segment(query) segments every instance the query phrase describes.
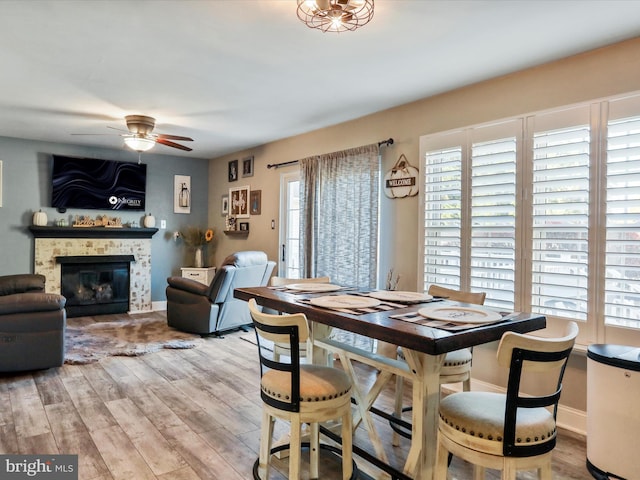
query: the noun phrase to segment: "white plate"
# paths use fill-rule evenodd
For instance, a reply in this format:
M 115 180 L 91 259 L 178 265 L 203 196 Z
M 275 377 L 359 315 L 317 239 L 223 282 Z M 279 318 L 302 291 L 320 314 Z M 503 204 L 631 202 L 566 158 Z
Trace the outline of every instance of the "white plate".
M 502 319 L 502 315 L 500 313 L 485 309 L 476 307 L 463 307 L 442 305 L 422 308 L 418 311 L 419 314 L 429 319 L 446 321 L 454 323 L 488 323 L 498 321 Z
M 328 292 L 340 290 L 342 287 L 338 285 L 323 283 L 314 283 L 310 282 L 308 283 L 290 284 L 286 286 L 287 289 L 310 292 Z
M 373 307 L 379 305 L 380 301 L 371 297 L 348 295 L 335 295 L 331 296 L 323 296 L 310 299 L 310 303 L 313 305 L 328 308 L 364 308 Z
M 433 296 L 428 294 L 416 292 L 406 291 L 391 291 L 384 290 L 380 291 L 376 291 L 369 293 L 371 297 L 385 301 L 408 302 L 413 302 L 428 301 L 433 299 Z

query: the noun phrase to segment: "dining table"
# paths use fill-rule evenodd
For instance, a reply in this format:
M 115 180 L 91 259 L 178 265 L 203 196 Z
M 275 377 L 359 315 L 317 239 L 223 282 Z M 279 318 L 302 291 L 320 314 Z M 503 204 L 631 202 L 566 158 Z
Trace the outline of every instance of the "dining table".
M 354 444 L 354 453 L 369 460 L 383 472 L 380 478 L 423 480 L 433 480 L 436 457 L 440 393 L 439 373 L 446 353 L 499 340 L 505 332 L 526 333 L 546 328 L 546 319 L 544 315 L 522 312 L 508 312 L 449 301 L 445 298 L 431 298 L 427 295 L 416 294 L 417 300 L 405 301 L 391 294 L 376 295 L 379 291 L 364 288 L 337 286 L 324 292 L 318 287 L 303 287 L 299 284 L 295 289 L 290 286 L 276 287 L 244 287 L 234 289 L 234 297 L 246 301 L 253 298 L 258 305 L 275 312 L 292 313 L 304 313 L 310 323 L 313 339 L 313 363 L 326 363 L 335 355 L 354 383 L 352 394 L 354 401 L 354 429 L 361 424 L 367 430 L 374 453 L 365 451 Z M 387 383 L 393 379 L 395 374 L 412 381 L 411 442 L 404 465 L 400 469 L 390 466 L 383 442 L 371 417 L 374 402 Z M 402 348 L 403 359 L 387 357 L 358 345 L 346 343 L 331 336 L 332 329 L 338 329 Z M 445 319 L 433 320 L 425 314 L 426 308 L 449 307 L 460 310 L 462 314 L 479 310 L 490 312 L 492 321 L 450 322 Z M 358 385 L 353 361 L 362 362 L 377 369 L 378 374 L 373 384 Z

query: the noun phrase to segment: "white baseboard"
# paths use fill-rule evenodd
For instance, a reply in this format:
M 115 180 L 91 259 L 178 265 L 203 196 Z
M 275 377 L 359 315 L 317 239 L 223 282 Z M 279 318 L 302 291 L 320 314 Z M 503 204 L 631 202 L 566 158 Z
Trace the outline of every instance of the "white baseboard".
M 163 301 L 152 302 L 152 311 L 166 311 L 167 307 L 167 300 Z
M 560 403 L 558 410 L 557 423 L 558 427 L 586 437 L 587 432 L 586 423 L 587 417 L 585 411 L 581 411 L 570 407 L 564 406 Z M 499 393 L 505 393 L 505 388 L 501 387 L 478 380 L 472 378 L 472 391 L 483 391 Z M 443 388 L 452 392 L 462 391 L 462 384 L 445 385 Z

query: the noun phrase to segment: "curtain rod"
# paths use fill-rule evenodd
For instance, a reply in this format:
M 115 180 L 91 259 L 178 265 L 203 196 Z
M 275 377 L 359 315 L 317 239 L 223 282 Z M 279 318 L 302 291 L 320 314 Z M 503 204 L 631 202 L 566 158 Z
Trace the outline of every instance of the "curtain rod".
M 291 160 L 293 161 L 284 162 L 276 164 L 268 164 L 267 167 L 269 169 L 274 168 L 278 168 L 290 165 L 296 164 L 300 161 L 298 160 Z M 389 138 L 389 139 L 378 142 L 378 147 L 393 145 L 394 142 L 393 138 Z

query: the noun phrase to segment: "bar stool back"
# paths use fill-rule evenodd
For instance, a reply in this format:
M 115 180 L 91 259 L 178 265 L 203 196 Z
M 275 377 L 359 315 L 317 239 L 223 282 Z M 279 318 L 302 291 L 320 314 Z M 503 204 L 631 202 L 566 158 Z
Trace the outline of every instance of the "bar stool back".
M 311 283 L 330 283 L 330 278 L 326 276 L 324 277 L 319 277 L 298 279 L 275 276 L 270 279 L 270 286 L 275 287 L 285 287 L 285 285 Z M 285 355 L 290 356 L 289 346 L 288 342 L 283 343 L 279 342 L 274 344 L 273 348 L 274 352 L 274 360 L 279 360 L 279 355 Z M 301 358 L 307 358 L 306 343 L 300 343 L 300 354 Z M 266 313 L 276 313 L 264 309 L 262 310 Z

